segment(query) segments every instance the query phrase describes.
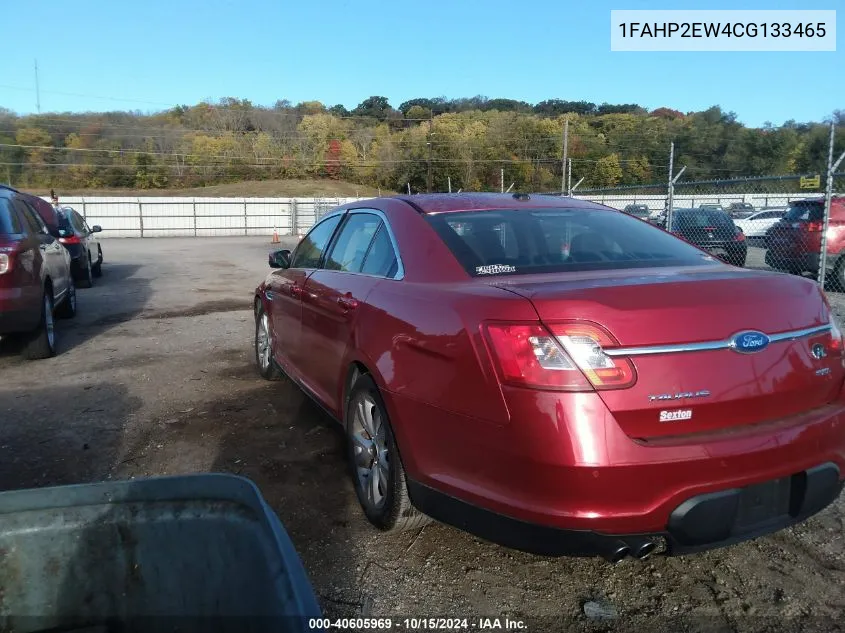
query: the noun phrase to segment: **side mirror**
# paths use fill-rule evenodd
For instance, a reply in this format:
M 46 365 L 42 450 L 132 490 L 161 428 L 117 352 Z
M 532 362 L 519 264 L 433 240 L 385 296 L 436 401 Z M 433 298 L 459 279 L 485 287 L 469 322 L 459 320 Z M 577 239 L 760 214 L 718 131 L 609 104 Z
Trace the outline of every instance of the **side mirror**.
M 95 225 L 91 228 L 93 234 L 94 233 L 98 233 L 102 231 L 102 229 L 100 225 Z
M 286 249 L 276 251 L 269 253 L 268 263 L 271 268 L 286 269 L 290 267 L 291 259 L 291 251 Z

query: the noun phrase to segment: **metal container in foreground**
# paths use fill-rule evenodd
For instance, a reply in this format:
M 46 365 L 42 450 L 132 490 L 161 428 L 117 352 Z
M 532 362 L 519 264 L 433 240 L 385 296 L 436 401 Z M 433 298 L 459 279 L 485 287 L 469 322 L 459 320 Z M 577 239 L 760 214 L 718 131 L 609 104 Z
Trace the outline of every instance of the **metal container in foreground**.
M 281 523 L 250 480 L 230 475 L 202 474 L 0 492 L 0 630 L 27 633 L 43 631 L 219 631 L 292 633 L 313 630 L 313 618 L 320 618 L 319 607 L 301 561 Z

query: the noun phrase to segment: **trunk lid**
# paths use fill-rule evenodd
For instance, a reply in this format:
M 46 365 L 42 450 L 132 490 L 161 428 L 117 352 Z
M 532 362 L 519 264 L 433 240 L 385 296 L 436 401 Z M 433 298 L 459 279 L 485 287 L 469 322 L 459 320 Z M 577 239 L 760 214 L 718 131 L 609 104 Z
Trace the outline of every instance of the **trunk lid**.
M 622 347 L 681 346 L 732 341 L 740 332 L 755 331 L 771 335 L 827 326 L 830 316 L 824 297 L 812 281 L 781 274 L 711 267 L 639 270 L 516 277 L 488 282 L 529 299 L 546 325 L 572 319 L 594 322 L 608 330 Z M 633 387 L 598 392 L 624 431 L 631 437 L 643 439 L 697 433 L 732 428 L 784 417 L 822 406 L 837 398 L 845 376 L 839 352 L 832 348 L 831 334 L 822 332 L 787 341 L 773 341 L 756 353 L 743 353 L 727 348 L 628 356 L 638 376 Z M 822 359 L 812 356 L 815 344 L 823 344 L 827 353 Z

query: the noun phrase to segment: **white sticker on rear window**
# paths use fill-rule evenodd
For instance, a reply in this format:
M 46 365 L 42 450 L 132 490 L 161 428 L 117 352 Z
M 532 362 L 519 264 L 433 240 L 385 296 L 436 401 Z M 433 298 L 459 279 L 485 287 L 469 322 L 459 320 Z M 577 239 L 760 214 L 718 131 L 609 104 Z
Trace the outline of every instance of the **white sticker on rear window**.
M 509 265 L 486 265 L 484 266 L 478 266 L 475 270 L 477 275 L 486 275 L 506 273 L 516 272 L 516 267 Z

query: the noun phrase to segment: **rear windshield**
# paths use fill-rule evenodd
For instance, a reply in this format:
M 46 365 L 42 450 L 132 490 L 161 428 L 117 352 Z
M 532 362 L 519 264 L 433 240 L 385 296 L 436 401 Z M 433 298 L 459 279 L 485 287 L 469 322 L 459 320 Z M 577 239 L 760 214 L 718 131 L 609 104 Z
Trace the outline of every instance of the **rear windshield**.
M 0 235 L 10 235 L 22 233 L 17 217 L 11 207 L 10 201 L 4 198 L 0 198 Z
M 557 208 L 553 209 L 492 210 L 442 213 L 424 216 L 470 275 L 534 274 L 538 273 L 595 270 L 613 270 L 650 267 L 705 265 L 709 262 L 702 252 L 666 233 L 627 214 L 607 211 Z
M 74 232 L 69 217 L 70 212 L 65 210 L 59 210 L 56 214 L 59 233 L 63 236 L 71 236 Z
M 743 212 L 738 212 L 733 214 L 733 218 L 736 219 L 746 219 L 750 217 L 755 214 L 755 212 L 747 211 L 741 211 Z
M 784 217 L 788 222 L 805 221 L 819 222 L 823 220 L 823 205 L 821 201 L 799 201 L 791 203 Z
M 686 229 L 707 228 L 734 228 L 733 220 L 725 212 L 702 208 L 700 209 L 677 211 L 673 212 L 673 229 L 677 229 L 682 230 Z
M 633 215 L 640 217 L 644 216 L 649 215 L 649 208 L 644 205 L 631 205 L 633 206 L 626 207 L 625 211 Z

